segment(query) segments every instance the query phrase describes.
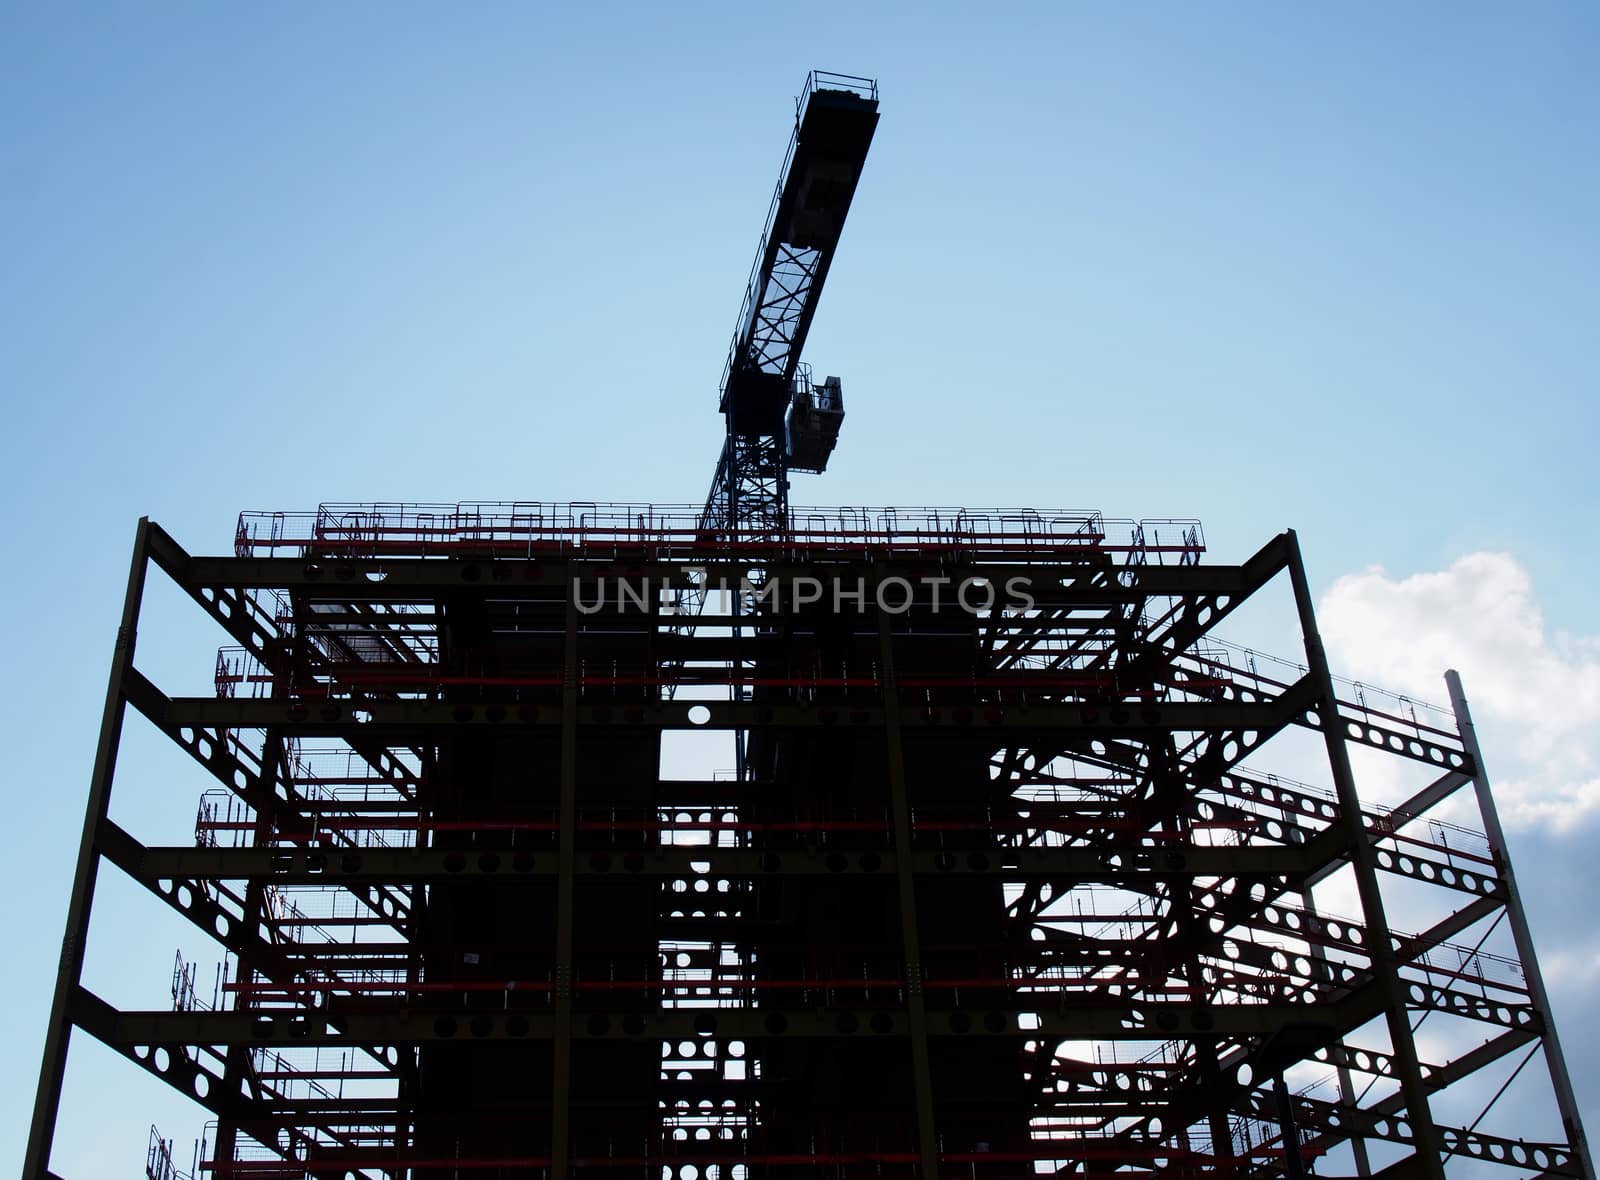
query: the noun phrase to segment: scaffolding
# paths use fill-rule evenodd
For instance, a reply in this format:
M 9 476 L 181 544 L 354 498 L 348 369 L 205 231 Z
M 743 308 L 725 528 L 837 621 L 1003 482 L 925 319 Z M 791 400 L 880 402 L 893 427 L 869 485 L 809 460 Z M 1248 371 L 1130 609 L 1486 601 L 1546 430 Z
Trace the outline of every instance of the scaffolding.
M 345 1177 L 623 1178 L 1155 1176 L 1442 1175 L 1470 1161 L 1543 1176 L 1594 1176 L 1459 682 L 1445 710 L 1334 679 L 1324 659 L 1294 534 L 1279 535 L 1242 565 L 1208 563 L 1198 521 L 1112 521 L 1095 512 L 795 508 L 791 527 L 705 532 L 699 509 L 627 504 L 326 505 L 312 513 L 243 513 L 231 555 L 191 556 L 155 523 L 140 522 L 25 1175 L 45 1180 L 69 1032 L 79 1029 L 195 1100 L 212 1120 L 192 1174 L 226 1180 Z M 95 872 L 105 862 L 216 940 L 216 972 L 175 961 L 170 1010 L 118 1011 L 81 980 Z M 128 705 L 186 751 L 204 775 L 191 845 L 144 844 L 108 816 L 110 783 Z M 224 633 L 212 697 L 170 697 L 135 668 L 134 635 L 151 567 L 177 584 Z M 1540 1141 L 1454 1113 L 1541 1055 L 1563 1137 Z M 1284 590 L 1305 644 L 1302 662 L 1272 660 L 1217 637 L 1236 610 Z M 739 734 L 739 772 L 674 777 L 671 734 Z M 1358 798 L 1353 749 L 1419 770 L 1425 784 L 1391 808 Z M 1319 754 L 1295 780 L 1255 765 L 1298 734 Z M 171 1146 L 152 1130 L 147 1175 L 177 1178 Z M 1349 915 L 1318 906 L 1318 888 L 1346 881 Z M 1414 933 L 1390 924 L 1398 894 L 1405 913 L 1431 915 Z

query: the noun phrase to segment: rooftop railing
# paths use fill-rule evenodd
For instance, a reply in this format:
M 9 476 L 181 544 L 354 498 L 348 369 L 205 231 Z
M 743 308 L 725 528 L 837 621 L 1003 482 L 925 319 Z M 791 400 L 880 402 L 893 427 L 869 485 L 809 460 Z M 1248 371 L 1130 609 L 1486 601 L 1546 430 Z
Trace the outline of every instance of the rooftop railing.
M 238 519 L 235 547 L 238 556 L 443 556 L 466 553 L 499 557 L 643 555 L 672 561 L 719 555 L 898 557 L 947 556 L 1033 561 L 1100 552 L 1134 563 L 1193 563 L 1206 547 L 1198 520 L 1109 520 L 1094 510 L 835 507 L 793 509 L 788 529 L 753 528 L 727 532 L 702 528 L 700 509 L 694 506 L 587 502 L 465 502 L 454 504 L 324 504 L 314 512 L 243 512 Z

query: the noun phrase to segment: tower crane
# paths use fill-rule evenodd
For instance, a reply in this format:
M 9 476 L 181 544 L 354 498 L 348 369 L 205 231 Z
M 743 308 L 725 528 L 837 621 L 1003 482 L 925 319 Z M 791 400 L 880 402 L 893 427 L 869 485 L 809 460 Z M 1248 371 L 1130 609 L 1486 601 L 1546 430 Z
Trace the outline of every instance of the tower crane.
M 800 357 L 878 119 L 877 84 L 873 80 L 813 70 L 796 105 L 796 123 L 768 215 L 721 380 L 720 407 L 726 426 L 725 441 L 701 519 L 702 533 L 732 539 L 746 533 L 783 532 L 789 527 L 788 476 L 791 470 L 822 472 L 835 443 L 844 413 L 840 382 L 833 376 L 816 385 Z

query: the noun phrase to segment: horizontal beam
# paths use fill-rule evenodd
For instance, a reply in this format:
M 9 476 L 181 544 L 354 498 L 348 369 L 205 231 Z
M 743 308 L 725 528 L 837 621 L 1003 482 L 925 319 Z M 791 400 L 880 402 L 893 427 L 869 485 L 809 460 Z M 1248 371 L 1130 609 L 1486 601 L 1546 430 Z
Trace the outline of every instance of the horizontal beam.
M 1395 935 L 1396 953 L 1403 965 L 1419 958 L 1433 948 L 1452 939 L 1478 922 L 1502 909 L 1504 904 L 1503 894 L 1498 892 L 1480 897 L 1421 933 L 1409 935 Z
M 185 588 L 279 588 L 312 591 L 324 589 L 341 598 L 379 602 L 476 589 L 496 595 L 568 587 L 576 580 L 622 578 L 681 589 L 695 588 L 686 571 L 704 571 L 704 587 L 713 590 L 737 590 L 753 560 L 748 553 L 707 551 L 682 561 L 548 558 L 487 560 L 403 557 L 273 558 L 181 555 L 163 550 L 162 568 Z M 1118 578 L 1096 578 L 1105 568 L 1098 551 L 1087 550 L 1082 559 L 1068 553 L 1037 564 L 973 557 L 938 563 L 941 575 L 971 570 L 1002 582 L 1012 576 L 1038 580 L 1033 592 L 1041 604 L 1109 605 L 1140 597 L 1203 594 L 1247 595 L 1261 580 L 1241 566 L 1210 565 L 1125 567 Z M 806 562 L 779 560 L 757 562 L 769 578 L 814 577 L 820 572 L 878 579 L 901 577 L 914 580 L 929 573 L 929 559 L 865 560 L 845 549 L 819 552 Z
M 290 734 L 375 738 L 395 735 L 414 745 L 421 735 L 471 727 L 510 730 L 558 729 L 562 719 L 558 704 L 454 703 L 425 700 L 316 701 L 187 697 L 169 698 L 135 670 L 128 688 L 128 699 L 156 725 L 171 728 L 277 729 Z M 898 713 L 902 728 L 918 730 L 1076 733 L 1085 737 L 1226 730 L 1275 731 L 1314 703 L 1310 682 L 1306 679 L 1268 703 L 1072 704 L 1044 703 L 964 706 L 904 707 Z M 705 730 L 746 730 L 758 728 L 868 727 L 885 725 L 885 710 L 877 703 L 818 705 L 680 700 L 670 701 L 588 703 L 579 705 L 577 721 L 581 727 Z
M 555 1017 L 549 1010 L 457 1009 L 446 1011 L 393 1007 L 341 1011 L 337 998 L 321 1011 L 128 1011 L 105 1015 L 89 1031 L 117 1050 L 146 1046 L 371 1046 L 483 1040 L 549 1040 L 555 1036 Z M 1128 1004 L 1036 1011 L 1025 1028 L 1017 1012 L 998 1009 L 937 1010 L 928 1012 L 928 1034 L 942 1038 L 1079 1039 L 1144 1040 L 1201 1037 L 1261 1037 L 1305 1017 L 1305 1005 L 1250 1005 Z M 706 1035 L 742 1040 L 821 1039 L 904 1037 L 910 1032 L 904 1008 L 786 1009 L 764 1007 L 574 1011 L 572 1036 L 595 1040 L 680 1040 Z M 1022 997 L 1023 1004 L 1045 1004 L 1050 997 Z
M 120 858 L 142 881 L 188 878 L 274 882 L 286 885 L 327 885 L 341 880 L 406 883 L 464 878 L 554 877 L 559 869 L 555 848 L 537 851 L 430 848 L 299 849 L 164 846 L 144 848 L 136 859 Z M 1319 863 L 1310 846 L 1240 846 L 1157 848 L 1145 846 L 1099 847 L 1055 847 L 914 853 L 913 872 L 929 876 L 981 876 L 1017 879 L 1116 881 L 1130 879 L 1208 877 L 1300 877 Z M 892 877 L 897 863 L 893 850 L 834 852 L 814 850 L 771 851 L 684 846 L 630 852 L 613 849 L 579 849 L 574 870 L 588 876 L 666 875 L 740 878 L 853 874 Z M 702 873 L 691 866 L 710 864 Z

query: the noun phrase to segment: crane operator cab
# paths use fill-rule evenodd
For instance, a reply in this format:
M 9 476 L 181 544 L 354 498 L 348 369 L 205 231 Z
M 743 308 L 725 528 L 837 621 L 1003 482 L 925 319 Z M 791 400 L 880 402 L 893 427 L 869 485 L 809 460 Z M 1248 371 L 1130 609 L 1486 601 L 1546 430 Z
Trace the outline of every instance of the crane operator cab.
M 836 444 L 844 413 L 841 381 L 830 375 L 819 386 L 812 383 L 808 366 L 802 365 L 796 376 L 785 420 L 787 465 L 792 469 L 819 473 L 823 471 Z

